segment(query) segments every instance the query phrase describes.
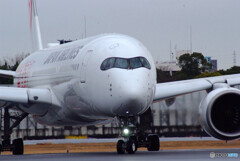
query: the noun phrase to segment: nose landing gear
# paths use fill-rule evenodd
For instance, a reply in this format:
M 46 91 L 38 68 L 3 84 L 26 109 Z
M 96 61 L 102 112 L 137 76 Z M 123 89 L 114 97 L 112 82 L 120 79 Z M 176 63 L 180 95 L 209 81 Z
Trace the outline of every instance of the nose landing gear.
M 120 123 L 122 127 L 122 131 L 121 135 L 122 139 L 117 142 L 117 150 L 118 154 L 123 154 L 126 152 L 130 154 L 134 154 L 137 150 L 137 149 L 141 147 L 145 147 L 150 151 L 159 151 L 160 145 L 159 139 L 158 135 L 154 134 L 147 134 L 145 131 L 151 128 L 152 124 L 152 115 L 150 107 L 145 113 L 140 116 L 140 123 L 138 123 L 139 118 L 137 117 L 119 117 Z M 132 125 L 136 125 L 135 126 L 134 128 L 130 128 L 128 127 Z
M 137 150 L 137 146 L 135 141 L 131 139 L 127 140 L 129 141 L 124 142 L 123 140 L 119 140 L 117 144 L 117 150 L 118 154 L 124 154 L 125 152 L 125 151 L 129 153 L 130 154 L 134 154 Z

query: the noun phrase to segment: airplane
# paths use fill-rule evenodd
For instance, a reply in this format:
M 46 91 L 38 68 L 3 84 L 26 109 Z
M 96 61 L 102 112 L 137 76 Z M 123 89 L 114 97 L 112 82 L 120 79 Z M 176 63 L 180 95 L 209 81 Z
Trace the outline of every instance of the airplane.
M 233 87 L 240 84 L 240 74 L 205 78 L 157 84 L 156 79 L 156 69 L 152 55 L 141 42 L 129 36 L 120 34 L 105 34 L 71 42 L 65 44 L 43 49 L 42 47 L 40 30 L 35 1 L 30 0 L 35 20 L 38 44 L 38 50 L 30 55 L 22 61 L 16 71 L 17 72 L 0 70 L 0 76 L 14 78 L 13 86 L 9 87 L 0 87 L 0 98 L 1 104 L 4 109 L 4 131 L 2 143 L 0 147 L 0 151 L 12 151 L 14 155 L 22 155 L 24 152 L 23 140 L 20 138 L 13 140 L 10 139 L 12 129 L 18 125 L 25 118 L 30 114 L 34 119 L 38 123 L 51 126 L 85 126 L 110 123 L 117 119 L 122 129 L 121 139 L 117 142 L 117 153 L 122 154 L 126 152 L 132 154 L 136 152 L 139 147 L 147 147 L 148 151 L 159 151 L 159 139 L 158 135 L 148 134 L 144 133 L 144 128 L 149 128 L 152 115 L 151 108 L 151 104 L 161 101 L 173 99 L 178 96 L 202 90 L 206 90 L 208 93 L 199 106 L 199 114 L 202 127 L 208 134 L 218 139 L 225 140 L 232 140 L 240 137 L 240 107 L 239 109 L 240 90 Z M 17 117 L 10 116 L 9 109 L 21 111 L 22 113 Z M 10 119 L 15 119 L 14 123 L 10 125 Z

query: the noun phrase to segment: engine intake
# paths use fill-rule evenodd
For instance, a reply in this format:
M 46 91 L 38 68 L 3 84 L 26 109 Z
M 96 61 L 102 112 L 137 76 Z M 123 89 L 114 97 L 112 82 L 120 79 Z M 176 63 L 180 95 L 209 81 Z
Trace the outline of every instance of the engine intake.
M 201 122 L 204 129 L 208 134 L 222 140 L 230 140 L 235 139 L 240 137 L 240 90 L 233 88 L 219 88 L 210 92 L 202 101 L 200 105 L 200 112 L 199 110 Z

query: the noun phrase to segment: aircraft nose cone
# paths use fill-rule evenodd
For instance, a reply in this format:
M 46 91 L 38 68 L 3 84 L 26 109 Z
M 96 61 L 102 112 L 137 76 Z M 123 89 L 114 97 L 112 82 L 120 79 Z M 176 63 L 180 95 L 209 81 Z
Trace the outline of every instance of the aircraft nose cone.
M 123 112 L 127 113 L 125 114 L 136 115 L 141 112 L 144 108 L 146 103 L 146 99 L 145 94 L 142 90 L 138 89 L 129 89 L 125 94 L 125 96 L 123 96 L 124 101 L 125 99 L 123 106 L 122 105 Z
M 136 81 L 127 81 L 127 82 L 123 84 L 121 88 L 119 90 L 120 95 L 119 96 L 119 100 L 120 98 L 122 103 L 120 108 L 118 108 L 117 113 L 123 116 L 136 115 L 138 115 L 144 111 L 148 108 L 149 101 L 151 93 L 151 90 L 149 89 L 147 84 L 144 83 L 146 82 Z

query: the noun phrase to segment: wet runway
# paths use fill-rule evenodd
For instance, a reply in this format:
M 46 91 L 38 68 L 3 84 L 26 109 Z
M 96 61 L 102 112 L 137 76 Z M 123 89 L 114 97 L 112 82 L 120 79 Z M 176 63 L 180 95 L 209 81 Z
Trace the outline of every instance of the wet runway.
M 188 160 L 190 161 L 195 160 L 193 161 L 223 160 L 240 160 L 240 149 L 213 149 L 209 150 L 163 150 L 158 152 L 154 152 L 140 151 L 130 155 L 131 154 L 126 154 L 120 155 L 115 152 L 109 152 L 87 153 L 80 153 L 58 154 L 45 154 L 14 156 L 10 155 L 6 155 L 0 156 L 0 160 L 3 161 L 44 161 L 42 160 L 47 161 L 49 160 L 54 161 L 115 161 L 167 161 L 171 160 L 178 161 L 184 161 Z

